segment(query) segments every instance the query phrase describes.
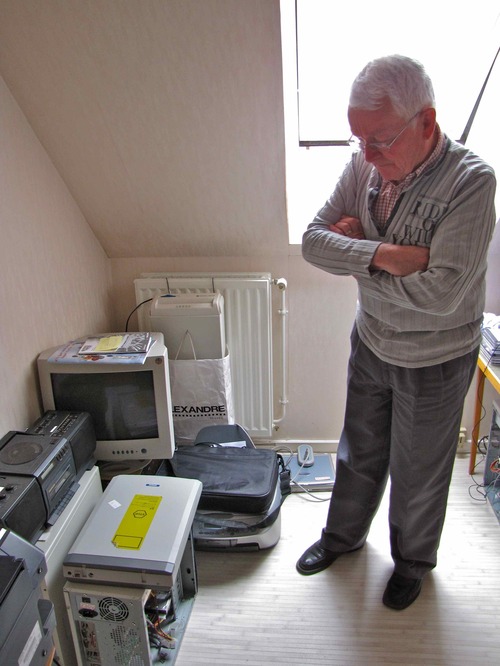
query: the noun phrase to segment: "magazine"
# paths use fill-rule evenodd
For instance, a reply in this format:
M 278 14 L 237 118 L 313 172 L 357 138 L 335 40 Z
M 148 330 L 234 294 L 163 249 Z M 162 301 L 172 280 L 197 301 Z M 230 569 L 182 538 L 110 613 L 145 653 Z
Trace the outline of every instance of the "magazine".
M 146 354 L 152 343 L 152 338 L 150 332 L 134 332 L 132 333 L 113 333 L 91 337 L 87 338 L 81 346 L 78 353 L 84 355 L 93 354 Z
M 71 341 L 60 347 L 49 357 L 49 362 L 66 363 L 94 363 L 98 364 L 115 363 L 144 364 L 148 353 L 137 353 L 127 354 L 123 353 L 113 354 L 91 353 L 85 354 L 79 353 L 82 346 L 82 340 L 78 341 Z

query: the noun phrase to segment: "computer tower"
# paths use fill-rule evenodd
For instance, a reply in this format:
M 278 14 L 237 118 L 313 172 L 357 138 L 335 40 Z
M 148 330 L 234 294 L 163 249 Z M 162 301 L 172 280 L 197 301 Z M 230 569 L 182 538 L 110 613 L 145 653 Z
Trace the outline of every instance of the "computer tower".
M 82 584 L 67 582 L 64 587 L 64 593 L 68 615 L 79 666 L 100 666 L 106 664 L 133 664 L 137 666 L 148 666 L 152 662 L 145 611 L 145 605 L 151 593 L 151 589 L 132 588 L 117 586 Z
M 56 620 L 56 627 L 53 634 L 58 662 L 65 666 L 75 666 L 75 652 L 70 632 L 70 627 L 67 615 L 63 589 L 65 582 L 63 574 L 63 563 L 68 551 L 85 524 L 90 514 L 103 495 L 99 468 L 95 465 L 91 470 L 85 471 L 79 482 L 79 486 L 75 493 L 55 524 L 41 536 L 35 545 L 44 553 L 47 565 L 47 571 L 41 587 L 44 598 L 49 600 L 53 603 Z
M 54 652 L 53 633 L 55 626 L 53 605 L 50 601 L 42 599 L 41 583 L 47 570 L 44 554 L 34 545 L 9 529 L 0 528 L 0 665 L 5 666 L 45 666 L 53 662 L 51 658 Z
M 64 559 L 62 572 L 67 581 L 64 587 L 65 606 L 79 666 L 106 666 L 113 664 L 140 666 L 166 662 L 174 663 L 190 615 L 197 589 L 197 576 L 195 556 L 191 535 L 192 522 L 201 492 L 201 483 L 196 480 L 144 475 L 118 475 L 112 479 Z

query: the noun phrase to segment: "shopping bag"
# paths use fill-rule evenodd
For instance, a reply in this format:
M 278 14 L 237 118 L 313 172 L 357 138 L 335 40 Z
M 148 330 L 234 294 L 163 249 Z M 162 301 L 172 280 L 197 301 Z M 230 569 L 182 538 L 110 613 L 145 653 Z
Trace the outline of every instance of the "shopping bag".
M 230 357 L 228 349 L 224 357 L 220 359 L 200 359 L 196 357 L 196 353 L 191 335 L 186 331 L 174 359 L 169 360 L 169 365 L 174 433 L 176 444 L 192 444 L 200 428 L 211 425 L 234 424 L 234 412 L 231 386 Z M 193 359 L 177 359 L 183 346 L 188 340 L 190 343 Z

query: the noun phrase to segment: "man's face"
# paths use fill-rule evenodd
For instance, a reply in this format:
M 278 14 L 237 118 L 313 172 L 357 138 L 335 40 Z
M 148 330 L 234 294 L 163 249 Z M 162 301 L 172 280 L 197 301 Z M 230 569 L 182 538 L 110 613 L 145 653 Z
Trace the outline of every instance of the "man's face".
M 364 143 L 365 159 L 375 167 L 384 179 L 398 182 L 403 179 L 425 160 L 433 148 L 432 141 L 435 125 L 435 114 L 433 109 L 425 109 L 418 113 L 410 122 L 396 113 L 388 99 L 381 107 L 375 110 L 368 110 L 349 108 L 348 117 L 352 133 Z M 388 148 L 376 147 L 370 144 L 377 143 L 389 144 L 396 139 Z

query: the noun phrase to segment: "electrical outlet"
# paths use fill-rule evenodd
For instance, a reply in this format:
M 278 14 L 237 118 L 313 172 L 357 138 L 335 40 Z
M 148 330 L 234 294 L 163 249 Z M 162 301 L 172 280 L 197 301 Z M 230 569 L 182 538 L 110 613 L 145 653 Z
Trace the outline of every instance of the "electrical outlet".
M 458 442 L 457 447 L 457 453 L 463 454 L 468 452 L 467 431 L 465 427 L 461 427 L 460 430 Z

